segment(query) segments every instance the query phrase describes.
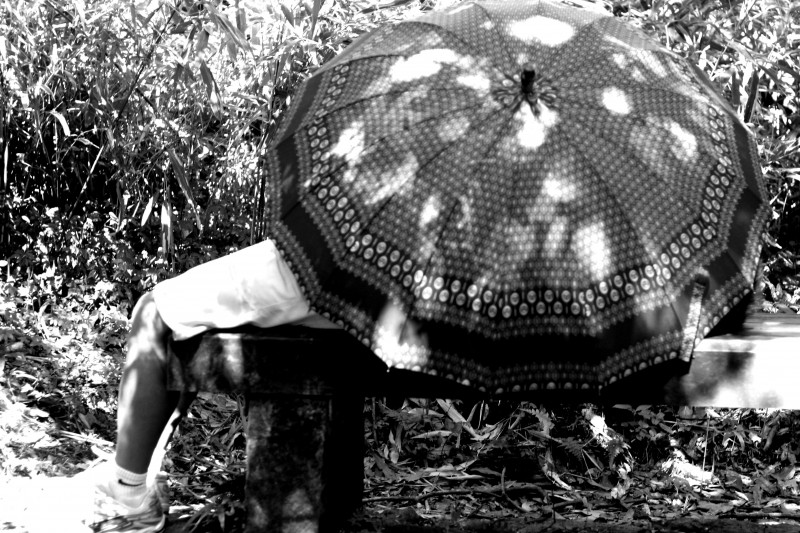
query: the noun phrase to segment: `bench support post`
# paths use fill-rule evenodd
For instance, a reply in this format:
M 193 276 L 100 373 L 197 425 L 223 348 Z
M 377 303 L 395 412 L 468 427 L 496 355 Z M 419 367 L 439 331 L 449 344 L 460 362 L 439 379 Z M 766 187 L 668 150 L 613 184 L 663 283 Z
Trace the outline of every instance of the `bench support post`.
M 246 500 L 248 516 L 247 533 L 265 532 L 298 533 L 322 533 L 336 531 L 348 516 L 360 505 L 363 487 L 363 397 L 282 397 L 278 399 L 264 395 L 251 395 L 248 419 Z

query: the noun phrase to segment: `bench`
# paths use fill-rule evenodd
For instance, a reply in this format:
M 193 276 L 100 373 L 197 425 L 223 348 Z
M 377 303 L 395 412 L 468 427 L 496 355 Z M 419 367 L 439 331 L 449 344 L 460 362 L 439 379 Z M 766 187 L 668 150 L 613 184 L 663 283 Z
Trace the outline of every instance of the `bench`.
M 343 331 L 286 326 L 268 329 L 246 328 L 213 331 L 181 342 L 171 342 L 168 386 L 171 390 L 244 393 L 248 398 L 246 499 L 248 531 L 330 532 L 335 530 L 361 503 L 363 488 L 363 398 L 371 396 L 478 398 L 476 391 L 432 377 L 394 369 L 389 371 L 372 353 Z M 624 393 L 624 404 L 658 403 L 696 406 L 800 408 L 800 314 L 755 314 L 747 319 L 743 332 L 705 339 L 695 348 L 690 373 Z M 573 402 L 591 400 L 573 395 L 568 398 L 546 398 Z

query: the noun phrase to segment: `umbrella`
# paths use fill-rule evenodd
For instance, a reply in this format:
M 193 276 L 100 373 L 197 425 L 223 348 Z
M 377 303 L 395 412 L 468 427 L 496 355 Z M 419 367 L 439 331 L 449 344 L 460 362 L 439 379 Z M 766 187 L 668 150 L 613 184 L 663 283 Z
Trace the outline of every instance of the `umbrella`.
M 378 29 L 360 38 L 306 81 L 297 92 L 265 161 L 273 182 L 271 233 L 315 310 L 345 328 L 391 366 L 441 376 L 490 393 L 542 391 L 598 391 L 619 380 L 670 361 L 689 361 L 693 346 L 752 290 L 767 206 L 755 145 L 746 127 L 701 71 L 627 24 L 590 5 L 552 0 L 468 2 Z

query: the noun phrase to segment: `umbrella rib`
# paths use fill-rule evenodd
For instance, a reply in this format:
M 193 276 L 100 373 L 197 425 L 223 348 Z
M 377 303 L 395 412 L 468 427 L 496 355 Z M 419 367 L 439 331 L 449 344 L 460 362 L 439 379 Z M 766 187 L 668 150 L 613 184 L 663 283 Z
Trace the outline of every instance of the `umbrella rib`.
M 380 98 L 389 96 L 393 94 L 401 94 L 407 92 L 407 89 L 396 89 L 360 98 L 350 101 L 343 105 L 334 107 L 320 117 L 327 117 L 332 114 L 337 113 L 361 103 Z M 458 111 L 466 110 L 483 105 L 482 101 L 476 99 L 476 102 L 470 105 L 453 109 L 453 110 Z M 442 87 L 440 88 L 429 88 L 429 91 L 451 93 L 455 92 L 453 87 Z M 469 92 L 469 88 L 464 88 L 463 92 Z
M 514 57 L 505 40 L 501 32 L 495 29 L 495 33 L 498 39 L 498 42 L 502 43 L 505 53 L 508 64 L 513 70 L 513 65 L 517 65 L 517 61 L 514 60 Z M 475 2 L 475 7 L 480 9 L 491 23 L 492 25 L 492 29 L 498 28 L 498 25 L 494 19 L 490 16 L 488 10 L 485 9 L 485 7 Z
M 433 248 L 438 250 L 438 244 L 444 237 L 444 231 L 455 212 L 457 205 L 454 201 L 450 207 L 448 212 L 442 223 L 443 230 L 437 235 Z M 481 153 L 483 157 L 493 149 L 502 134 L 500 129 L 495 135 L 493 140 L 484 144 L 487 148 Z M 421 170 L 438 157 L 456 144 L 457 140 L 454 140 L 439 152 L 436 157 L 429 159 L 425 164 L 420 167 Z M 485 125 L 484 120 L 477 120 L 467 133 Z M 393 197 L 389 197 L 380 207 L 375 216 L 387 206 Z M 427 272 L 429 265 L 433 259 L 433 255 L 431 255 L 422 270 Z M 404 330 L 409 320 L 407 313 L 403 326 Z M 483 159 L 482 157 L 474 159 L 477 160 Z
M 587 167 L 593 169 L 597 179 L 606 185 L 607 190 L 612 191 L 601 171 L 601 167 L 595 164 L 592 159 L 586 156 L 572 140 L 570 136 L 565 136 L 565 142 L 573 148 L 572 152 L 582 159 Z M 616 195 L 610 194 L 608 196 L 620 212 L 624 212 L 621 205 L 617 199 Z M 639 234 L 635 233 L 637 239 L 645 252 L 650 255 L 649 248 L 645 246 Z M 650 260 L 654 260 L 652 256 Z
M 592 160 L 584 155 L 583 153 L 578 150 L 574 150 L 584 161 L 588 166 L 596 170 L 599 168 L 597 165 L 593 164 Z M 670 305 L 669 308 L 674 314 L 677 323 L 681 324 L 682 328 L 685 325 L 674 305 Z M 634 233 L 641 247 L 649 255 L 649 250 L 644 246 L 644 242 L 642 241 L 640 233 L 636 232 Z M 723 244 L 720 254 L 717 256 L 726 255 L 730 257 L 730 253 Z M 611 199 L 617 205 L 619 205 L 616 200 L 616 196 L 610 195 Z M 595 172 L 598 179 L 603 180 L 602 174 Z M 658 258 L 653 258 L 651 255 L 651 262 L 658 263 Z M 571 139 L 569 136 L 565 142 L 571 143 Z M 738 265 L 740 263 L 732 259 L 733 262 Z M 633 156 L 635 159 L 635 154 Z
M 418 174 L 444 153 L 461 141 L 460 137 L 447 143 L 433 156 L 421 164 L 417 172 Z M 476 129 L 485 127 L 485 119 L 497 112 L 494 110 L 489 110 L 485 116 L 481 116 L 479 120 L 475 120 L 470 127 L 462 137 L 468 137 L 469 133 Z M 393 199 L 395 195 L 391 195 L 385 199 L 385 201 L 381 203 L 380 207 L 375 210 L 375 214 L 367 221 L 367 225 L 382 212 L 385 208 Z M 487 147 L 483 154 L 487 153 L 494 145 L 495 141 L 491 143 L 486 143 Z M 388 135 L 379 139 L 382 140 L 388 138 Z M 437 117 L 433 117 L 425 120 L 432 120 Z M 374 146 L 374 143 L 369 146 Z
M 587 54 L 581 56 L 581 60 L 569 64 L 575 67 L 570 71 L 565 72 L 581 72 L 582 67 L 592 63 L 596 58 L 591 55 Z M 557 49 L 550 58 L 550 65 L 561 65 L 565 64 L 560 58 L 572 48 L 564 46 Z M 594 30 L 594 26 L 598 21 L 604 19 L 598 19 L 581 27 L 571 39 L 577 39 L 580 35 Z
M 432 117 L 428 117 L 423 120 L 414 123 L 413 125 L 417 126 L 426 122 L 440 119 L 441 117 L 454 112 L 469 110 L 479 105 L 471 105 L 461 108 L 448 110 L 448 112 Z M 456 139 L 446 144 L 433 158 L 421 165 L 420 170 L 424 168 L 434 159 L 457 143 L 461 139 Z M 375 214 L 367 221 L 370 222 L 382 212 L 385 207 L 392 200 L 393 195 L 386 198 L 386 200 L 375 210 Z M 340 169 L 349 163 L 344 159 L 337 165 L 333 165 L 325 176 L 329 176 L 335 174 Z M 391 139 L 391 135 L 384 135 L 373 140 L 367 147 L 370 148 L 387 139 Z M 293 210 L 300 207 L 301 202 L 297 202 L 287 211 L 282 214 L 284 217 Z M 482 117 L 476 123 L 482 126 L 486 117 Z M 311 193 L 310 188 L 301 196 L 305 196 Z M 495 114 L 495 110 L 490 110 L 487 115 Z M 475 128 L 471 126 L 467 133 Z
M 640 125 L 652 129 L 668 132 L 665 128 L 657 124 L 649 124 L 643 120 L 643 116 L 637 113 L 633 113 L 627 116 Z M 593 103 L 588 103 L 585 108 L 597 109 L 606 112 L 606 108 L 597 105 Z M 708 155 L 712 157 L 716 157 L 715 154 L 701 147 L 700 149 L 704 155 Z M 601 137 L 606 138 L 603 133 L 593 129 L 593 131 Z M 635 153 L 631 154 L 635 157 Z
M 644 169 L 648 168 L 645 162 L 638 155 L 636 151 L 627 149 L 624 143 L 615 142 L 615 139 L 608 139 L 605 131 L 599 131 L 591 126 L 592 125 L 584 122 L 583 127 L 595 134 L 597 138 L 602 139 L 613 145 L 618 153 L 624 154 L 629 161 L 636 161 L 639 167 Z M 596 170 L 601 168 L 592 164 L 588 158 L 583 158 L 588 162 L 590 166 Z M 680 204 L 685 207 L 685 202 L 683 202 L 683 198 L 680 199 Z M 567 142 L 571 142 L 571 136 L 564 136 L 567 138 Z M 652 171 L 647 170 L 647 175 L 653 175 Z M 649 127 L 651 125 L 643 124 Z
M 456 202 L 452 202 L 448 212 L 441 225 L 442 230 L 437 236 L 433 248 L 438 249 L 439 242 L 444 238 L 444 230 L 453 216 L 457 206 Z M 485 148 L 480 154 L 484 156 L 492 151 L 498 140 L 502 135 L 502 130 L 499 129 L 492 140 L 484 143 Z M 454 141 L 447 145 L 436 157 L 432 158 L 419 169 L 421 170 L 431 162 L 458 142 Z M 473 125 L 467 133 L 477 128 L 481 128 L 486 125 L 483 120 L 476 120 Z M 431 254 L 423 270 L 427 272 L 429 266 L 433 258 Z M 389 202 L 390 198 L 382 205 L 381 210 Z M 406 315 L 406 320 L 403 327 L 408 323 L 408 315 Z M 482 158 L 475 158 L 476 161 L 482 160 Z
M 403 323 L 400 331 L 405 331 L 407 327 L 410 320 L 410 312 L 404 312 L 404 318 Z M 455 211 L 456 206 L 457 205 L 453 204 L 450 209 L 445 219 L 443 227 L 447 225 L 447 223 L 452 217 Z M 428 272 L 428 268 L 431 263 L 433 259 L 433 254 L 428 259 L 428 260 L 425 266 L 420 268 L 425 272 Z M 443 236 L 443 230 L 437 237 L 434 246 L 434 248 L 438 247 L 438 244 Z M 415 302 L 417 301 L 413 300 Z
M 390 204 L 394 199 L 394 194 L 385 199 L 375 210 L 370 218 L 364 221 L 364 226 L 369 227 L 373 220 L 379 216 Z M 456 139 L 446 145 L 433 157 L 420 166 L 417 172 L 421 172 L 425 168 L 444 153 L 458 143 L 460 139 Z M 475 129 L 481 128 L 485 128 L 485 119 L 494 114 L 495 110 L 490 110 L 485 117 L 481 117 L 481 120 L 476 120 L 470 128 L 465 134 L 466 136 Z M 492 150 L 496 143 L 498 138 L 502 135 L 501 131 L 498 131 L 493 141 L 484 143 L 486 147 L 482 154 L 484 155 Z M 445 227 L 447 222 L 451 219 L 456 208 L 456 204 L 453 203 L 442 227 Z M 443 231 L 437 236 L 435 248 L 443 237 Z M 430 257 L 424 268 L 426 271 L 433 257 Z M 482 158 L 475 158 L 476 161 Z
M 470 133 L 477 129 L 486 129 L 486 120 L 492 116 L 497 114 L 497 110 L 493 109 L 489 109 L 485 115 L 480 117 L 478 120 L 474 120 L 462 137 L 469 138 Z M 420 170 L 424 169 L 442 154 L 461 141 L 460 137 L 446 144 L 444 148 L 437 153 L 436 156 L 430 158 L 420 166 Z M 496 144 L 496 139 L 490 143 L 485 143 L 486 149 L 481 154 L 482 156 L 489 152 Z M 480 158 L 476 158 L 477 161 Z
M 453 31 L 435 23 L 423 20 L 409 20 L 402 24 L 414 24 L 430 26 L 441 30 L 461 43 L 475 56 L 480 57 L 486 53 L 486 49 L 475 50 L 473 46 Z M 473 7 L 480 9 L 491 23 L 493 28 L 497 26 L 484 7 L 477 3 L 473 3 Z M 511 54 L 508 50 L 506 46 L 503 47 L 508 65 L 514 65 L 515 63 Z M 495 32 L 500 42 L 505 43 L 501 36 L 500 32 Z M 498 67 L 492 67 L 503 76 L 503 69 Z
M 561 61 L 561 57 L 571 49 L 570 47 L 559 47 L 551 57 L 550 65 L 555 64 L 560 65 L 569 64 L 574 68 L 570 71 L 565 72 L 582 72 L 583 67 L 591 64 L 596 60 L 596 56 L 589 54 L 581 55 L 579 60 L 575 62 L 565 62 Z M 580 28 L 573 37 L 574 40 L 582 34 L 588 33 L 593 31 L 602 37 L 607 34 L 607 32 L 596 30 L 595 26 L 601 21 L 608 19 L 606 18 L 598 18 Z M 653 53 L 672 55 L 668 50 L 652 49 Z M 584 84 L 589 78 L 582 78 Z M 621 24 L 627 29 L 627 24 Z M 598 81 L 603 81 L 603 78 L 598 78 Z M 558 77 L 563 78 L 563 75 Z
M 587 157 L 579 150 L 575 149 L 574 152 L 591 168 L 595 169 L 595 174 L 600 181 L 605 181 L 600 173 L 597 171 L 599 167 L 593 163 L 591 159 Z M 649 256 L 650 254 L 649 250 L 643 242 L 639 233 L 634 232 L 634 233 L 639 244 L 643 251 Z M 674 305 L 669 304 L 669 308 L 675 316 L 676 322 L 683 326 L 683 324 Z M 614 195 L 609 195 L 612 201 L 621 209 L 621 206 Z M 651 255 L 651 263 L 658 263 L 657 258 L 653 258 Z M 571 139 L 568 135 L 566 142 L 569 143 L 574 147 L 576 146 L 571 143 Z
M 427 122 L 436 121 L 449 114 L 468 110 L 480 106 L 478 105 L 472 105 L 455 109 L 451 109 L 446 112 L 439 115 L 428 117 L 422 120 L 409 124 L 412 126 L 419 126 Z M 391 139 L 393 135 L 407 131 L 408 130 L 401 130 L 377 137 L 365 147 L 365 151 L 376 146 L 382 142 Z M 331 175 L 333 174 L 344 166 L 348 164 L 347 160 L 342 160 L 341 163 L 335 166 L 332 165 L 330 171 L 325 176 Z M 446 144 L 442 150 L 431 159 L 434 159 L 442 153 L 454 145 L 460 139 L 457 139 Z M 428 161 L 419 168 L 421 169 L 428 165 Z
M 572 62 L 565 62 L 560 60 L 563 55 L 567 53 L 570 49 L 569 47 L 561 47 L 552 55 L 550 63 L 560 65 L 568 64 L 572 67 L 570 71 L 565 71 L 557 77 L 568 86 L 568 82 L 570 78 L 569 73 L 577 72 L 581 75 L 580 78 L 581 85 L 585 87 L 594 87 L 605 86 L 608 81 L 605 77 L 599 77 L 584 76 L 584 67 L 591 64 L 596 61 L 596 57 L 592 55 L 581 55 L 578 61 Z M 669 90 L 658 84 L 647 84 L 635 83 L 632 78 L 628 77 L 622 80 L 626 82 L 623 88 L 635 90 L 641 88 L 646 88 L 655 92 L 668 94 L 672 96 L 686 97 L 682 95 Z M 574 38 L 576 38 L 581 34 L 594 31 L 602 36 L 604 33 L 595 29 L 597 22 L 604 19 L 598 19 L 580 28 Z M 668 50 L 662 49 L 651 49 L 651 53 L 679 60 L 673 53 Z M 591 80 L 596 80 L 599 85 L 590 85 Z
M 639 83 L 629 77 L 620 78 L 616 80 L 611 80 L 607 79 L 597 80 L 603 82 L 596 85 L 590 85 L 586 83 L 586 79 L 595 79 L 591 77 L 586 78 L 579 74 L 577 77 L 580 81 L 582 88 L 609 88 L 614 87 L 613 82 L 623 82 L 616 87 L 634 93 L 648 92 L 661 98 L 668 97 L 680 101 L 681 105 L 685 105 L 685 102 L 692 103 L 705 100 L 705 98 L 693 99 L 691 95 L 683 94 L 673 89 L 665 88 L 663 84 Z M 569 87 L 576 83 L 572 76 L 566 75 L 559 78 L 561 84 L 566 87 Z

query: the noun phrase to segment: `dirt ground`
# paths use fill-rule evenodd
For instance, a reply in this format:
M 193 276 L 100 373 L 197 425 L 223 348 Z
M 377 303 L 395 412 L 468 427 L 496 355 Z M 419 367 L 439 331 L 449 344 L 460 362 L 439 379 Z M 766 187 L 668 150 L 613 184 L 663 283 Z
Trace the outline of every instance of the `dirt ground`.
M 340 533 L 612 533 L 796 533 L 800 531 L 800 521 L 712 519 L 678 519 L 665 522 L 656 522 L 648 520 L 633 520 L 626 522 L 609 522 L 582 520 L 534 520 L 518 517 L 499 520 L 480 519 L 438 520 L 420 518 L 412 508 L 406 508 L 379 513 L 367 511 L 359 514 Z M 167 533 L 189 533 L 184 522 L 170 523 Z
M 646 520 L 632 520 L 624 522 L 612 522 L 571 519 L 567 520 L 546 520 L 517 517 L 496 520 L 484 519 L 427 519 L 420 517 L 411 507 L 378 513 L 374 511 L 362 511 L 343 528 L 341 533 L 796 533 L 800 532 L 800 521 L 768 519 L 753 520 L 729 519 L 678 519 L 665 522 Z M 185 520 L 174 514 L 165 533 L 189 533 Z

